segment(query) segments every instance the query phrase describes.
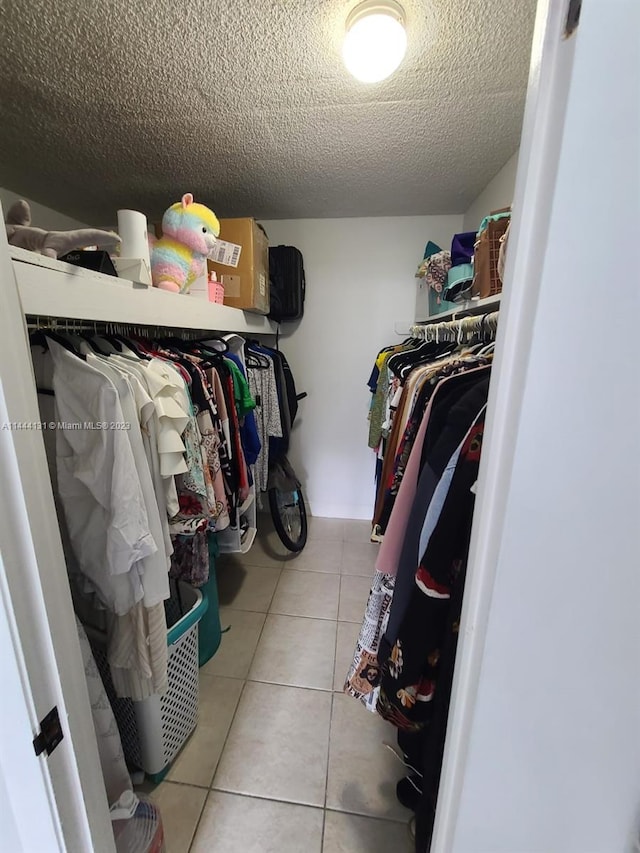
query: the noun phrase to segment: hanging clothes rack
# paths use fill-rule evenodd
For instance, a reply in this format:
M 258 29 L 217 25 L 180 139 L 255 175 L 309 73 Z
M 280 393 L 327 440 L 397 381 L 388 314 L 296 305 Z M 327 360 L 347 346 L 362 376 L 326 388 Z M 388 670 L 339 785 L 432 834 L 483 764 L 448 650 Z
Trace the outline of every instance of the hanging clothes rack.
M 467 317 L 441 322 L 431 322 L 427 324 L 416 324 L 411 327 L 410 334 L 414 337 L 435 342 L 456 341 L 460 343 L 467 343 L 476 338 L 495 340 L 499 316 L 498 311 L 487 314 Z
M 161 325 L 146 325 L 104 321 L 100 321 L 33 315 L 26 315 L 26 323 L 29 331 L 36 330 L 64 331 L 71 333 L 89 332 L 98 335 L 102 334 L 154 338 L 179 337 L 185 340 L 195 340 L 213 336 L 219 333 L 208 329 L 200 329 L 176 327 Z

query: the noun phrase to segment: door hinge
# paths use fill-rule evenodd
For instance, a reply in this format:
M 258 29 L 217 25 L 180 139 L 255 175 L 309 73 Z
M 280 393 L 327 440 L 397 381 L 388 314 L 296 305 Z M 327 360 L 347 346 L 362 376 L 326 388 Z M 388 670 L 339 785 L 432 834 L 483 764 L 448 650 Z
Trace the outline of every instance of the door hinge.
M 564 34 L 565 38 L 569 38 L 578 27 L 582 4 L 582 0 L 569 0 L 569 3 Z
M 59 717 L 57 706 L 54 707 L 40 722 L 40 733 L 33 739 L 33 744 L 36 756 L 38 756 L 45 751 L 48 757 L 63 740 L 64 735 L 62 729 Z

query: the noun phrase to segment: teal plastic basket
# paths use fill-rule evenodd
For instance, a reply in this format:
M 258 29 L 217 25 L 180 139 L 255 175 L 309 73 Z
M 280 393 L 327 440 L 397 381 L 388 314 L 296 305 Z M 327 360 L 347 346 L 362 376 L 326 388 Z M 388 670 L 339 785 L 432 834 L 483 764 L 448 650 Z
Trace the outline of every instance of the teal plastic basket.
M 112 684 L 106 651 L 107 641 L 106 635 L 88 627 L 87 632 L 97 664 L 113 709 L 128 766 L 142 769 L 153 782 L 158 783 L 165 777 L 171 764 L 195 728 L 198 720 L 199 680 L 199 623 L 207 612 L 209 603 L 203 593 L 185 583 L 171 581 L 171 597 L 164 603 L 167 617 L 168 671 L 168 691 L 162 696 L 154 695 L 142 701 L 117 698 Z
M 199 588 L 208 606 L 199 624 L 198 640 L 199 648 L 199 662 L 200 668 L 214 656 L 220 645 L 221 639 L 221 625 L 219 611 L 219 603 L 216 573 L 216 561 L 219 551 L 216 537 L 214 533 L 209 533 L 208 537 L 209 555 L 209 580 Z

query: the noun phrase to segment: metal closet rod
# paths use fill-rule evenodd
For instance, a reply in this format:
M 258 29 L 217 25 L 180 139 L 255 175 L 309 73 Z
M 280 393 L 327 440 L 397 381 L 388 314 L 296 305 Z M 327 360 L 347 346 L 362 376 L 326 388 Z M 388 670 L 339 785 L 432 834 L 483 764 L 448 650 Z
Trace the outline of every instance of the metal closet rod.
M 124 336 L 130 336 L 159 338 L 175 336 L 185 339 L 201 338 L 207 335 L 221 334 L 214 330 L 208 329 L 188 329 L 166 326 L 133 324 L 103 321 L 93 321 L 80 319 L 27 315 L 26 320 L 28 330 L 44 330 L 73 332 L 91 332 L 95 334 L 118 334 Z
M 487 314 L 464 317 L 459 319 L 440 322 L 434 322 L 427 324 L 417 324 L 411 327 L 410 332 L 412 336 L 435 342 L 456 340 L 460 343 L 466 343 L 476 336 L 488 337 L 494 341 L 498 325 L 499 313 L 498 311 Z

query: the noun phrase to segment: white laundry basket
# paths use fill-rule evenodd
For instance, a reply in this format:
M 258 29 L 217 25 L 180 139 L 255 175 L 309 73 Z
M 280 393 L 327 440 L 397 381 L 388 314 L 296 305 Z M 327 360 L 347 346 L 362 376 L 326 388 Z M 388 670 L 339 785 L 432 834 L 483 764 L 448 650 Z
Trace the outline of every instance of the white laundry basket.
M 153 696 L 141 701 L 117 698 L 112 683 L 106 653 L 106 636 L 95 631 L 87 631 L 93 648 L 95 658 L 112 705 L 120 733 L 127 764 L 140 768 L 155 782 L 162 781 L 173 760 L 195 728 L 198 716 L 199 676 L 198 641 L 198 624 L 208 606 L 200 591 L 182 582 L 172 582 L 172 594 L 166 605 L 168 632 L 168 692 L 163 696 Z

